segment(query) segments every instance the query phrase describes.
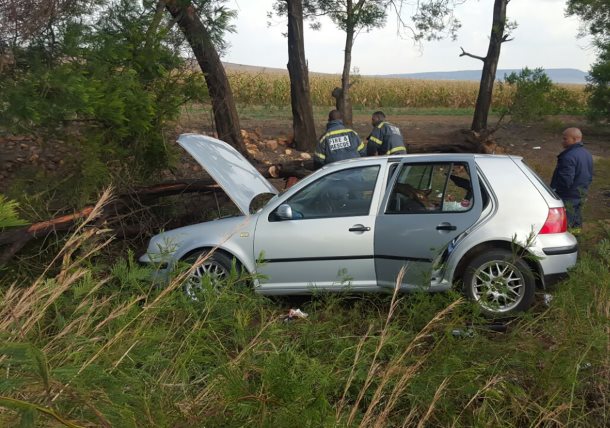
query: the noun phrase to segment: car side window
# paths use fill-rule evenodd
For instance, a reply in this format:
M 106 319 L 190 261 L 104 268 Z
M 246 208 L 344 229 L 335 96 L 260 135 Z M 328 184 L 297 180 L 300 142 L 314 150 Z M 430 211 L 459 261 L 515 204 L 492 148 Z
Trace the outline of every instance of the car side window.
M 391 214 L 426 213 L 467 211 L 472 207 L 473 195 L 471 181 L 468 164 L 464 162 L 454 163 L 403 164 L 389 198 L 386 213 Z
M 379 171 L 379 165 L 342 170 L 324 176 L 314 182 L 294 195 L 285 202 L 293 209 L 293 219 L 306 219 L 357 216 L 368 215 Z

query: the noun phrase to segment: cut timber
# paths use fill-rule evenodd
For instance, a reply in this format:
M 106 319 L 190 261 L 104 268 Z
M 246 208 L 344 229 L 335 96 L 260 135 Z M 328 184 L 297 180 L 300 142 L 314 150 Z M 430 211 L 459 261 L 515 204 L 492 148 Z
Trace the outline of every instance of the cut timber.
M 287 178 L 291 177 L 304 178 L 312 173 L 314 169 L 313 160 L 297 160 L 295 161 L 291 161 L 280 164 L 275 164 L 270 166 L 264 165 L 257 166 L 256 169 L 266 178 Z

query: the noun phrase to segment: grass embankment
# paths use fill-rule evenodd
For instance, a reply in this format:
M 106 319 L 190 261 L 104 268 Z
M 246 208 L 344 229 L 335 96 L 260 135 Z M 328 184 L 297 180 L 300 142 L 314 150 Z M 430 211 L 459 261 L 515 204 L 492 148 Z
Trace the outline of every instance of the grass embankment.
M 180 290 L 182 279 L 178 277 L 166 288 L 150 287 L 148 272 L 129 259 L 109 263 L 100 255 L 108 244 L 95 228 L 83 227 L 69 239 L 49 269 L 28 283 L 2 278 L 0 306 L 0 369 L 0 426 L 94 426 L 294 426 L 296 420 L 302 426 L 606 426 L 610 421 L 609 394 L 610 230 L 606 229 L 593 250 L 585 253 L 567 281 L 559 285 L 549 308 L 539 303 L 532 311 L 509 322 L 507 333 L 493 332 L 456 293 L 427 295 L 321 296 L 300 302 L 310 318 L 287 323 L 280 321 L 288 303 L 258 296 L 233 277 L 219 292 L 207 287 L 196 301 L 188 300 Z

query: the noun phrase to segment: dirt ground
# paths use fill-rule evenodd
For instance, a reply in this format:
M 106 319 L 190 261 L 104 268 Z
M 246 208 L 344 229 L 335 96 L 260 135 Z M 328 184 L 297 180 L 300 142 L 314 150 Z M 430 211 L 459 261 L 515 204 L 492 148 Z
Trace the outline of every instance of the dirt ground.
M 562 130 L 570 125 L 582 128 L 587 149 L 593 154 L 595 159 L 604 159 L 603 164 L 608 165 L 605 160 L 610 159 L 610 135 L 602 133 L 589 125 L 581 117 L 555 116 L 532 125 L 506 124 L 497 131 L 495 139 L 509 154 L 523 156 L 530 166 L 538 172 L 545 180 L 549 181 L 558 155 L 562 149 L 560 142 Z M 62 141 L 48 141 L 23 135 L 15 136 L 0 133 L 0 192 L 6 192 L 19 173 L 33 167 L 43 169 L 50 175 L 61 170 L 67 156 L 74 155 L 73 150 Z M 251 155 L 259 161 L 270 164 L 297 159 L 308 159 L 310 155 L 296 150 L 290 146 L 291 123 L 288 119 L 242 119 L 242 127 L 246 132 L 246 142 Z M 469 128 L 471 118 L 467 116 L 405 115 L 387 119 L 400 127 L 408 145 L 414 143 L 423 144 L 450 143 L 459 137 L 459 130 Z M 181 156 L 175 168 L 162 174 L 166 180 L 200 177 L 203 172 L 189 155 L 180 149 Z M 209 116 L 195 117 L 191 115 L 178 123 L 174 132 L 167 138 L 171 141 L 181 132 L 191 132 L 213 134 L 213 129 Z M 599 183 L 595 194 L 589 195 L 589 200 L 593 201 L 596 218 L 610 218 L 610 182 Z M 354 129 L 365 139 L 371 128 L 369 115 L 357 114 L 354 118 Z M 324 131 L 325 118 L 317 118 L 316 126 L 319 135 Z M 608 175 L 600 175 L 602 180 Z

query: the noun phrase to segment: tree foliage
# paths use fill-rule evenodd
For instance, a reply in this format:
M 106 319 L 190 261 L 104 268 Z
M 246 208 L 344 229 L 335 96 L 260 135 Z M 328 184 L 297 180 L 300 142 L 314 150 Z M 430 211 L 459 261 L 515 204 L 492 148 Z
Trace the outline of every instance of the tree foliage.
M 587 89 L 590 93 L 589 106 L 589 117 L 595 121 L 603 120 L 610 123 L 610 3 L 606 0 L 568 0 L 566 14 L 578 16 L 584 25 L 581 31 L 582 35 L 589 34 L 593 37 L 595 46 L 599 53 L 598 59 L 593 65 L 590 71 L 589 83 Z
M 526 67 L 518 73 L 513 72 L 505 76 L 504 82 L 500 82 L 499 91 L 509 90 L 512 95 L 510 105 L 499 109 L 501 113 L 509 114 L 514 122 L 528 123 L 540 120 L 546 115 L 563 113 L 578 114 L 584 113 L 579 107 L 574 94 L 562 87 L 555 85 L 542 68 L 530 69 Z
M 146 1 L 143 7 L 137 2 L 118 0 L 92 13 L 80 9 L 66 8 L 60 16 L 54 16 L 48 25 L 36 25 L 32 31 L 22 37 L 16 34 L 11 46 L 16 59 L 15 66 L 0 75 L 0 123 L 18 132 L 65 132 L 65 128 L 78 123 L 84 150 L 93 156 L 84 168 L 96 165 L 102 168 L 97 173 L 108 176 L 103 166 L 110 160 L 129 166 L 130 171 L 144 175 L 167 164 L 169 156 L 165 146 L 163 133 L 167 126 L 180 113 L 180 106 L 189 100 L 203 96 L 204 89 L 202 76 L 190 72 L 180 54 L 183 41 L 166 25 L 160 25 L 155 9 Z

